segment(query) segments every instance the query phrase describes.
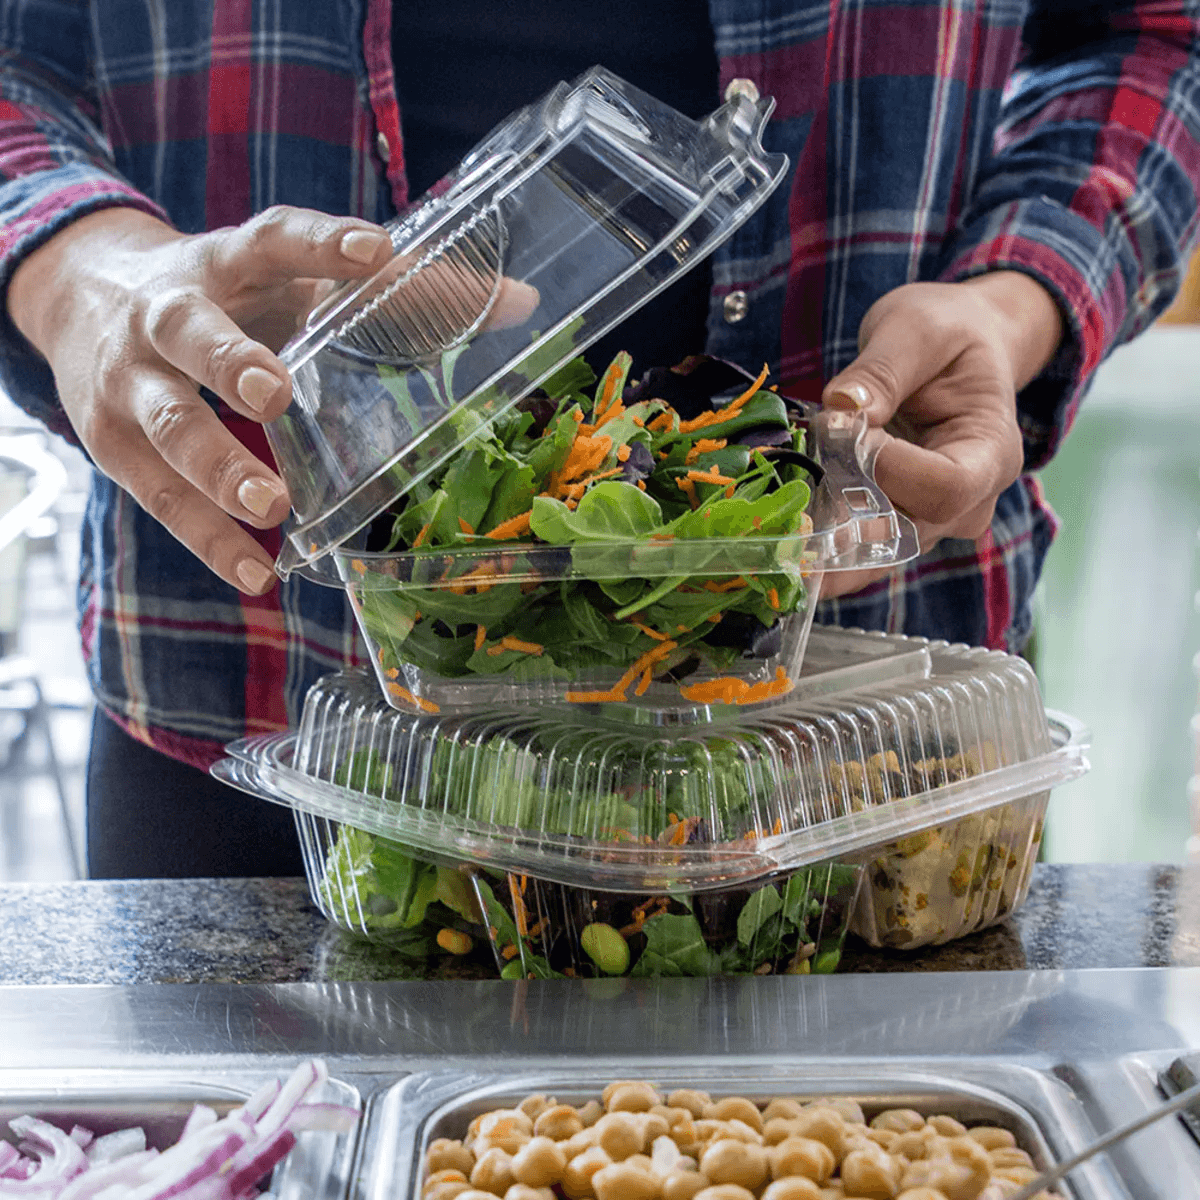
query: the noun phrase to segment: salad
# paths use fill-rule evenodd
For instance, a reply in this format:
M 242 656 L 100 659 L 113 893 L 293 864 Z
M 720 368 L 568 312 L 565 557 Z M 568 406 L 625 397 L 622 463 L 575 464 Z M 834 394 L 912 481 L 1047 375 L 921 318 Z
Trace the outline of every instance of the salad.
M 724 361 L 697 355 L 672 368 L 655 368 L 631 384 L 631 358 L 621 352 L 598 380 L 583 359 L 574 359 L 490 425 L 461 429 L 461 447 L 441 471 L 413 486 L 368 532 L 364 552 L 338 556 L 349 594 L 391 699 L 429 710 L 436 706 L 421 695 L 420 677 L 560 681 L 565 700 L 588 703 L 624 701 L 664 684 L 689 703 L 754 703 L 783 694 L 793 686 L 780 659 L 788 616 L 808 607 L 804 537 L 813 530 L 808 506 L 823 470 L 809 455 L 805 410 L 768 386 L 766 368 L 756 379 Z M 744 556 L 757 550 L 762 570 L 730 571 L 729 546 Z
M 657 977 L 784 973 L 830 973 L 838 966 L 861 875 L 860 867 L 824 864 L 725 890 L 690 895 L 682 892 L 632 895 L 569 887 L 493 870 L 470 872 L 425 861 L 388 839 L 343 824 L 327 856 L 315 892 L 325 912 L 348 916 L 346 898 L 350 895 L 360 931 L 386 943 L 431 975 L 441 973 L 437 959 L 453 956 L 510 979 L 613 975 Z

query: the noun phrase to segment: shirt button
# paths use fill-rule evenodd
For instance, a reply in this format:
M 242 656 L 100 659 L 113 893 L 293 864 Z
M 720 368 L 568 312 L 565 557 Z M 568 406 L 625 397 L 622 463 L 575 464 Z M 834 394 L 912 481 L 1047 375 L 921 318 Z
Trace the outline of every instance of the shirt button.
M 378 154 L 382 161 L 385 165 L 390 161 L 390 147 L 386 135 L 381 131 L 377 133 L 376 144 Z
M 737 96 L 744 96 L 753 103 L 757 103 L 760 97 L 759 90 L 752 80 L 745 78 L 735 78 L 727 86 L 724 93 L 724 100 L 729 103 Z
M 729 324 L 735 324 L 740 322 L 747 316 L 749 305 L 747 294 L 742 290 L 736 290 L 727 294 L 724 298 L 722 305 L 724 320 Z

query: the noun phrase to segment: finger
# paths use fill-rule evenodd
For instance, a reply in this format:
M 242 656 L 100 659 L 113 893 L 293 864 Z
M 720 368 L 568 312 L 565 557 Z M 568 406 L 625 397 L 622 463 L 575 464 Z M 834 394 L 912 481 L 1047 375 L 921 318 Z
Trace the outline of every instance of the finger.
M 210 268 L 222 286 L 270 286 L 299 277 L 346 280 L 365 276 L 382 267 L 392 255 L 391 237 L 384 228 L 353 218 L 335 217 L 310 210 L 276 205 L 234 229 L 224 229 L 205 236 L 201 243 Z
M 964 519 L 964 514 L 975 514 L 981 505 L 992 503 L 1007 484 L 1006 456 L 999 451 L 995 439 L 965 431 L 957 438 L 941 438 L 936 450 L 898 438 L 890 438 L 880 449 L 875 460 L 875 480 L 896 507 L 915 519 L 937 527 L 951 528 Z
M 237 323 L 196 288 L 177 288 L 154 297 L 146 312 L 146 331 L 152 346 L 165 361 L 201 386 L 211 389 L 236 411 L 255 420 L 268 421 L 280 415 L 291 402 L 290 376 L 275 354 L 246 335 Z
M 110 469 L 97 457 L 98 464 L 137 501 L 139 505 L 228 584 L 247 594 L 260 595 L 272 589 L 277 581 L 272 560 L 247 532 L 168 465 L 134 426 L 126 430 L 125 446 L 120 465 Z
M 845 369 L 828 382 L 822 393 L 822 402 L 829 407 L 866 410 L 869 423 L 877 425 L 887 423 L 903 401 L 946 369 L 956 357 L 958 347 L 947 340 L 923 336 L 902 313 L 886 315 L 870 329 L 857 358 Z
M 870 585 L 891 575 L 894 568 L 875 568 L 871 569 L 826 572 L 823 576 L 820 591 L 820 599 L 827 599 L 858 592 Z
M 540 303 L 540 294 L 536 288 L 524 282 L 505 277 L 501 280 L 497 296 L 482 326 L 483 330 L 496 330 L 519 326 L 529 320 Z
M 274 527 L 288 514 L 289 502 L 286 486 L 224 426 L 213 411 L 183 379 L 148 373 L 131 381 L 128 394 L 131 411 L 140 428 L 139 433 L 162 460 L 188 484 L 229 515 L 260 528 Z

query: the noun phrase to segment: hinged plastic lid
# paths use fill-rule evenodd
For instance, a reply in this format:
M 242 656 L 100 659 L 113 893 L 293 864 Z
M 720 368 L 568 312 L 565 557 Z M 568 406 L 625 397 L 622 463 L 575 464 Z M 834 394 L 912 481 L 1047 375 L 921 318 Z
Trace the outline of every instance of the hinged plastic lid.
M 472 152 L 449 180 L 390 228 L 395 256 L 374 278 L 339 290 L 313 313 L 306 329 L 280 352 L 293 378 L 293 404 L 266 428 L 271 449 L 291 493 L 294 519 L 276 566 L 283 577 L 341 544 L 447 458 L 464 440 L 709 254 L 751 215 L 785 176 L 787 156 L 763 152 L 760 137 L 774 101 L 737 94 L 702 122 L 692 121 L 598 66 L 512 116 Z
M 524 873 L 558 883 L 621 892 L 718 889 L 822 861 L 841 859 L 958 818 L 1035 795 L 1086 771 L 1085 732 L 1068 717 L 1046 718 L 1035 675 L 1023 660 L 1000 653 L 911 639 L 820 631 L 813 638 L 830 658 L 861 672 L 850 690 L 792 700 L 709 725 L 647 727 L 600 715 L 528 710 L 446 717 L 409 715 L 388 707 L 365 672 L 329 676 L 310 689 L 299 731 L 235 742 L 213 774 L 253 795 L 395 840 L 425 857 Z M 929 659 L 919 664 L 910 653 L 922 649 Z M 855 637 L 867 652 L 855 655 Z

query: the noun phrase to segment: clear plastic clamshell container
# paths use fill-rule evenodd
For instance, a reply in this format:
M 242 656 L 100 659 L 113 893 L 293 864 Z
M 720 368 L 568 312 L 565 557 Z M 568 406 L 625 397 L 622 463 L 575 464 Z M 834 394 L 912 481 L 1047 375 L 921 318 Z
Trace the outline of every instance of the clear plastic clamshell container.
M 816 479 L 801 531 L 785 535 L 672 537 L 622 531 L 618 511 L 603 536 L 567 544 L 495 542 L 483 536 L 467 547 L 380 554 L 342 548 L 330 555 L 344 583 L 384 695 L 396 708 L 441 713 L 530 703 L 623 706 L 679 714 L 716 707 L 744 707 L 776 699 L 792 691 L 805 651 L 824 573 L 886 566 L 910 560 L 918 551 L 914 529 L 875 484 L 871 470 L 877 444 L 862 415 L 787 402 L 808 446 Z
M 858 897 L 852 926 L 873 944 L 914 946 L 962 935 L 1003 918 L 1025 899 L 1050 789 L 1085 772 L 1084 733 L 1068 717 L 1047 718 L 1033 672 L 1023 660 L 1002 653 L 913 639 L 817 627 L 808 671 L 787 700 L 690 724 L 613 705 L 437 716 L 404 714 L 382 702 L 371 678 L 362 672 L 327 677 L 310 691 L 299 731 L 236 742 L 214 771 L 227 782 L 295 810 L 307 845 L 314 898 L 329 918 L 368 937 L 415 927 L 435 898 L 477 932 L 484 925 L 499 954 L 517 956 L 535 972 L 588 963 L 580 916 L 549 918 L 579 888 L 629 926 L 684 914 L 734 898 L 717 913 L 705 963 L 714 971 L 729 938 L 752 939 L 763 922 L 787 916 L 790 886 L 810 904 L 827 885 Z M 534 879 L 538 896 L 533 917 L 527 898 Z M 430 865 L 419 882 L 411 860 Z M 855 874 L 867 865 L 861 893 Z
M 293 378 L 293 404 L 266 429 L 273 454 L 291 493 L 294 521 L 277 565 L 283 576 L 338 547 L 453 453 L 472 432 L 495 418 L 547 376 L 705 257 L 743 223 L 783 179 L 788 160 L 763 151 L 759 136 L 774 102 L 736 95 L 701 123 L 691 120 L 599 67 L 510 117 L 468 156 L 453 175 L 390 227 L 395 256 L 375 277 L 337 290 L 310 315 L 306 328 L 280 353 Z

